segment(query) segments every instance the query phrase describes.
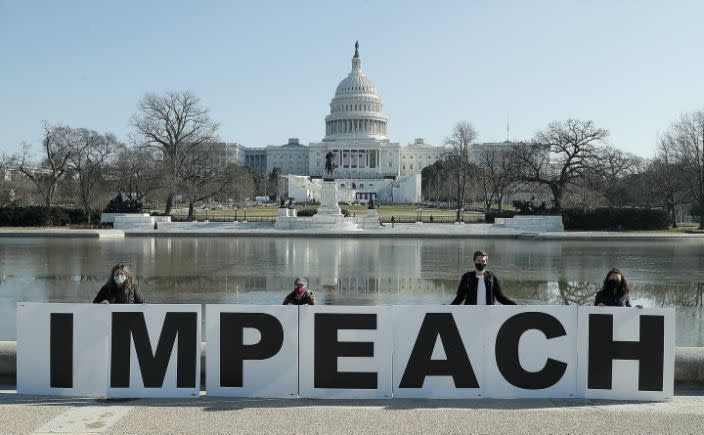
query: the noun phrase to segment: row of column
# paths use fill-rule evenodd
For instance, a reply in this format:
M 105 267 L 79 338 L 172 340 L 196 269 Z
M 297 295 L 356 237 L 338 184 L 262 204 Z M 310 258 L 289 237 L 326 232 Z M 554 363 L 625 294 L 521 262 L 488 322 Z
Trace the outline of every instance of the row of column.
M 326 135 L 341 133 L 351 133 L 355 132 L 371 134 L 386 134 L 386 123 L 382 121 L 362 119 L 358 120 L 342 120 L 328 121 L 326 124 Z
M 379 150 L 359 150 L 355 149 L 353 150 L 332 150 L 336 164 L 340 169 L 357 168 L 365 169 L 366 168 L 375 168 L 379 166 Z

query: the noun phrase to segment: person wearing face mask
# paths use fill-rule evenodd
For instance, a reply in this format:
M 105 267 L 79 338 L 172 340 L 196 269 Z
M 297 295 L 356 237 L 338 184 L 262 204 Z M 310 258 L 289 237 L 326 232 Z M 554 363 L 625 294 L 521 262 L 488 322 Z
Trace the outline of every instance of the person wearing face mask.
M 617 268 L 612 268 L 607 274 L 604 280 L 602 288 L 596 295 L 594 305 L 597 306 L 606 306 L 631 307 L 629 296 L 630 289 L 625 277 L 621 271 Z M 643 308 L 643 305 L 637 305 L 636 308 Z
M 294 283 L 294 290 L 286 296 L 283 302 L 283 305 L 293 304 L 294 305 L 315 305 L 315 300 L 313 292 L 308 289 L 307 285 L 307 281 L 303 278 L 297 278 Z
M 94 299 L 93 303 L 108 304 L 142 304 L 147 302 L 134 281 L 134 279 L 128 269 L 124 264 L 118 264 L 112 268 L 108 281 L 103 285 Z
M 493 305 L 497 301 L 505 305 L 516 305 L 516 303 L 505 296 L 502 292 L 501 286 L 496 274 L 491 271 L 485 270 L 488 263 L 488 254 L 484 251 L 480 250 L 475 252 L 473 257 L 475 269 L 464 274 L 461 279 L 457 291 L 457 295 L 451 303 L 453 305 L 465 304 L 466 305 Z

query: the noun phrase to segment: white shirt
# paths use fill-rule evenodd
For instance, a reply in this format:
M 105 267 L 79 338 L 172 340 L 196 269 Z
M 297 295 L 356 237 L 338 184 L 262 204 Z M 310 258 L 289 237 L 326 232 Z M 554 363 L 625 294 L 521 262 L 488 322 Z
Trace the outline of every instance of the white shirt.
M 477 295 L 476 302 L 477 300 L 477 305 L 487 305 L 486 294 L 486 287 L 484 279 L 485 275 L 481 275 L 483 276 L 477 276 L 478 281 L 477 288 Z

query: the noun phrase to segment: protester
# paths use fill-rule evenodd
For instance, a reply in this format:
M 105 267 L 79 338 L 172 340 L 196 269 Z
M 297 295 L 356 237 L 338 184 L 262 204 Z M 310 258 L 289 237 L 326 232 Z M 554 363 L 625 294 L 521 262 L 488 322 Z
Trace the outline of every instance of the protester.
M 103 285 L 94 299 L 93 303 L 108 304 L 140 304 L 147 303 L 142 293 L 139 289 L 132 275 L 124 264 L 118 264 L 112 268 L 108 281 Z
M 313 292 L 308 289 L 307 281 L 303 278 L 297 278 L 294 283 L 294 290 L 286 296 L 283 302 L 283 305 L 293 304 L 294 305 L 315 305 L 315 300 Z
M 485 269 L 488 263 L 488 254 L 481 250 L 474 253 L 473 258 L 475 269 L 468 272 L 463 275 L 458 286 L 457 295 L 451 303 L 453 305 L 465 304 L 466 305 L 493 305 L 497 301 L 505 305 L 516 305 L 516 303 L 503 295 L 499 281 L 494 272 Z
M 596 295 L 594 305 L 597 306 L 608 306 L 631 307 L 629 296 L 630 289 L 626 279 L 622 272 L 617 268 L 612 268 L 607 274 L 602 286 L 602 288 Z M 643 305 L 636 305 L 637 308 L 643 308 Z

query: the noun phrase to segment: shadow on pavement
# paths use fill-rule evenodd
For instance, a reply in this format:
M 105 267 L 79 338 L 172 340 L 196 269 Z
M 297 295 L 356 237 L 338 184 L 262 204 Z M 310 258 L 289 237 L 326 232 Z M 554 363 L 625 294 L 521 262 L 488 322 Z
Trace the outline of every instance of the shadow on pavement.
M 391 410 L 432 409 L 511 410 L 534 410 L 554 408 L 599 407 L 634 404 L 656 404 L 660 402 L 601 400 L 593 399 L 397 399 L 375 400 L 353 399 L 276 399 L 254 398 L 236 398 L 218 397 L 202 395 L 197 399 L 106 399 L 21 395 L 12 390 L 0 390 L 0 405 L 43 406 L 98 406 L 123 405 L 142 407 L 193 407 L 212 412 L 262 408 L 354 407 L 365 408 L 381 408 Z M 704 396 L 704 390 L 686 392 L 683 396 Z

